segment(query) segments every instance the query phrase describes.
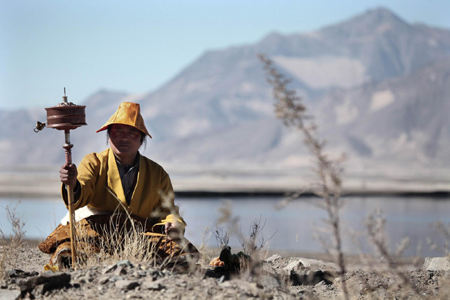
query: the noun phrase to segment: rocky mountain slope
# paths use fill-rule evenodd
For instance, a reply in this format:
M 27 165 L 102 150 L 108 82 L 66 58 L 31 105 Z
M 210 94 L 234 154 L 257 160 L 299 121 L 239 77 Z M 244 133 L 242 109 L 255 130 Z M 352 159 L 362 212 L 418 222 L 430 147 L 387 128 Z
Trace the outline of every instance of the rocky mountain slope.
M 318 123 L 322 134 L 329 142 L 329 151 L 348 152 L 353 161 L 383 161 L 392 164 L 410 161 L 424 165 L 432 164 L 441 165 L 448 156 L 449 126 L 446 115 L 450 90 L 447 83 L 450 70 L 450 30 L 434 28 L 421 24 L 409 24 L 388 10 L 380 8 L 366 12 L 351 19 L 313 32 L 288 35 L 273 33 L 254 44 L 207 52 L 183 70 L 172 80 L 154 92 L 143 95 L 128 95 L 123 93 L 103 90 L 96 93 L 84 102 L 69 97 L 69 101 L 86 105 L 87 125 L 72 132 L 74 161 L 78 162 L 87 153 L 107 148 L 105 134 L 94 134 L 116 109 L 121 101 L 139 101 L 147 125 L 154 138 L 148 144 L 144 153 L 163 164 L 247 167 L 253 165 L 276 167 L 296 167 L 308 164 L 300 135 L 284 127 L 274 116 L 270 86 L 266 83 L 261 64 L 256 55 L 262 53 L 274 60 L 282 72 L 292 78 L 291 87 L 301 95 Z M 41 108 L 24 111 L 0 112 L 0 164 L 59 163 L 63 161 L 63 134 L 52 129 L 37 134 L 31 132 L 36 120 L 45 120 L 45 111 Z

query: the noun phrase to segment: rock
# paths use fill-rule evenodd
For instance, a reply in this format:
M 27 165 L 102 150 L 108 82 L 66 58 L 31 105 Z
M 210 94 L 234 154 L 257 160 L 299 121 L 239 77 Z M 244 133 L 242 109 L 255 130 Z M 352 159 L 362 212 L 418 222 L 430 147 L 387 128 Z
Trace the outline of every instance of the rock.
M 127 280 L 119 280 L 115 282 L 115 286 L 120 289 L 123 290 L 132 290 L 136 288 L 136 287 L 140 285 L 139 282 L 135 281 Z
M 111 282 L 116 282 L 122 280 L 124 280 L 122 276 L 112 276 L 111 278 L 110 276 L 108 280 Z
M 155 281 L 159 278 L 165 277 L 164 276 L 164 274 L 159 270 L 155 270 L 151 272 L 150 275 L 153 279 L 153 281 Z
M 26 272 L 20 269 L 11 269 L 13 270 L 8 270 L 5 275 L 5 278 L 25 278 L 39 275 L 39 273 L 37 272 Z
M 114 271 L 114 275 L 118 276 L 121 275 L 126 275 L 127 273 L 127 272 L 124 266 L 118 266 L 118 268 Z
M 144 289 L 150 290 L 154 290 L 158 291 L 163 289 L 166 287 L 159 282 L 161 281 L 152 281 L 148 280 L 143 282 L 142 287 Z
M 117 262 L 117 267 L 123 267 L 134 268 L 134 265 L 128 260 L 125 260 Z
M 147 273 L 144 271 L 136 271 L 133 273 L 133 277 L 134 276 L 138 278 L 146 277 Z
M 70 286 L 71 275 L 67 273 L 58 272 L 54 273 L 43 273 L 42 275 L 30 278 L 27 280 L 23 280 L 19 282 L 19 286 L 21 291 L 21 297 L 23 298 L 28 294 L 32 295 L 34 291 L 35 292 L 39 292 L 40 294 L 44 294 L 45 292 Z
M 99 284 L 106 284 L 108 282 L 109 278 L 109 276 L 107 275 L 103 275 L 105 276 L 100 277 L 98 281 Z
M 18 299 L 21 293 L 19 290 L 0 290 L 0 299 L 5 300 L 13 300 Z
M 110 273 L 117 269 L 117 264 L 113 265 L 112 265 L 104 269 L 102 272 L 103 275 L 109 273 Z
M 258 285 L 262 287 L 263 289 L 270 290 L 280 287 L 280 283 L 278 279 L 272 276 L 267 275 L 263 275 L 258 278 Z
M 338 268 L 334 263 L 321 261 L 322 260 L 311 259 L 301 258 L 297 258 L 292 261 L 285 267 L 283 269 L 286 274 L 291 274 L 292 271 L 297 271 L 301 269 L 321 270 L 325 270 L 335 272 L 337 272 Z
M 5 277 L 8 278 L 23 278 L 24 271 L 19 269 L 14 269 L 6 271 Z
M 422 269 L 429 271 L 450 271 L 450 261 L 448 257 L 426 257 L 423 265 Z
M 318 270 L 320 271 L 306 271 L 308 272 L 302 274 L 298 274 L 294 271 L 291 272 L 290 276 L 290 280 L 293 286 L 306 285 L 315 285 L 322 282 L 327 285 L 332 284 L 333 284 L 334 280 L 334 276 L 329 272 L 328 271 L 324 271 Z
M 142 299 L 142 296 L 138 295 L 128 295 L 127 294 L 126 299 Z
M 275 254 L 265 260 L 265 262 L 271 263 L 274 262 L 279 259 L 282 258 L 279 254 Z
M 258 297 L 258 291 L 257 284 L 255 283 L 251 283 L 246 281 L 242 281 L 239 285 L 239 289 L 244 292 L 247 296 Z

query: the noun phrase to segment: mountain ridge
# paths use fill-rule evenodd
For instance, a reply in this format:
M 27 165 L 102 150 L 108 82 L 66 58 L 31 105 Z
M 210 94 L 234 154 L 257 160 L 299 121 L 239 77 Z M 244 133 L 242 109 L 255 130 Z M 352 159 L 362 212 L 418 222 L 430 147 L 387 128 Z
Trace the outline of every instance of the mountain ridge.
M 401 153 L 406 153 L 403 160 L 414 159 L 425 165 L 432 161 L 441 162 L 447 154 L 448 142 L 445 136 L 449 129 L 442 114 L 447 105 L 450 92 L 445 85 L 423 85 L 427 88 L 418 89 L 426 73 L 436 73 L 436 80 L 445 75 L 450 66 L 446 61 L 450 58 L 450 31 L 421 24 L 409 24 L 390 11 L 383 8 L 378 8 L 312 32 L 286 35 L 273 32 L 252 44 L 205 52 L 157 90 L 139 96 L 119 91 L 98 90 L 84 102 L 88 126 L 73 131 L 74 161 L 78 163 L 85 154 L 106 148 L 106 136 L 94 133 L 115 111 L 121 101 L 140 102 L 143 117 L 153 138 L 143 153 L 164 163 L 211 165 L 220 164 L 241 167 L 260 164 L 267 166 L 292 168 L 309 164 L 300 134 L 285 128 L 274 116 L 271 88 L 266 81 L 262 65 L 255 55 L 262 53 L 273 59 L 280 71 L 292 79 L 290 86 L 303 98 L 312 115 L 316 115 L 320 130 L 329 142 L 330 153 L 348 152 L 357 163 L 368 160 L 393 162 L 400 161 Z M 0 112 L 0 119 L 4 125 L 0 131 L 0 164 L 56 163 L 63 161 L 62 149 L 54 145 L 63 144 L 62 135 L 56 131 L 30 134 L 36 118 L 45 119 L 45 111 L 28 111 Z M 433 105 L 426 114 L 414 110 L 414 97 L 430 100 Z M 400 100 L 405 99 L 394 113 L 380 113 Z M 406 124 L 427 124 L 426 128 L 415 127 L 408 131 Z M 439 115 L 434 122 L 422 122 L 431 115 Z M 371 109 L 378 113 L 363 115 Z M 395 120 L 400 113 L 403 123 Z

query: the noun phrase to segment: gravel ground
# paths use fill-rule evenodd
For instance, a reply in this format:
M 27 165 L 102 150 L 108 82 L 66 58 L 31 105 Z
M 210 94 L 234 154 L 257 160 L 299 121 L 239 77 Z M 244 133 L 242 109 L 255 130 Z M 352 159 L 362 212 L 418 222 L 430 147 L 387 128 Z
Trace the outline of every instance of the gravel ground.
M 254 267 L 251 272 L 244 272 L 233 276 L 224 271 L 197 264 L 190 270 L 176 271 L 124 260 L 108 265 L 99 265 L 61 272 L 43 272 L 43 266 L 48 263 L 49 255 L 40 252 L 35 246 L 16 250 L 17 262 L 13 269 L 8 269 L 5 278 L 1 280 L 0 299 L 36 298 L 41 299 L 341 299 L 343 295 L 341 279 L 337 274 L 335 264 L 313 258 L 285 257 L 275 254 Z M 374 270 L 365 265 L 353 263 L 353 267 L 344 276 L 350 299 L 446 299 L 450 297 L 450 273 L 441 271 L 426 271 L 405 263 L 399 272 L 394 272 L 379 265 Z

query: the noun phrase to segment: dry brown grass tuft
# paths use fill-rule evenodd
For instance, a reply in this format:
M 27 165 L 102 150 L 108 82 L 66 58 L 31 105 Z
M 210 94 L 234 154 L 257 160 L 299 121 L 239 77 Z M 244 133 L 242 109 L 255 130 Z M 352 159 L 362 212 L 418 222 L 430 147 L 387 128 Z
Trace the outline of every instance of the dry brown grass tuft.
M 78 262 L 78 267 L 83 268 L 88 268 L 92 266 L 107 264 L 112 264 L 122 260 L 128 260 L 136 264 L 144 264 L 150 267 L 160 269 L 173 267 L 174 268 L 181 259 L 185 260 L 189 265 L 188 270 L 194 269 L 196 262 L 190 256 L 180 257 L 170 257 L 162 258 L 157 256 L 157 243 L 147 234 L 146 225 L 138 221 L 134 220 L 120 200 L 116 199 L 123 209 L 121 210 L 117 209 L 110 218 L 109 224 L 97 227 L 97 231 L 105 233 L 92 240 L 92 232 L 87 232 L 86 228 L 77 223 L 76 227 Z M 164 203 L 169 203 L 171 195 L 161 195 Z M 188 246 L 182 238 L 179 245 L 184 249 Z M 173 208 L 169 205 L 164 205 L 164 209 Z M 176 213 L 174 210 L 169 213 Z
M 25 224 L 16 213 L 16 209 L 20 202 L 20 200 L 14 207 L 6 206 L 7 218 L 12 227 L 12 234 L 8 238 L 5 233 L 0 229 L 0 279 L 3 279 L 7 270 L 13 268 L 17 265 L 17 261 L 18 257 L 15 252 L 23 248 L 26 244 L 24 240 L 25 233 L 24 228 Z
M 78 261 L 80 268 L 89 267 L 97 265 L 108 264 L 114 263 L 121 260 L 129 260 L 135 263 L 142 263 L 156 265 L 155 252 L 155 245 L 150 243 L 149 238 L 143 234 L 145 231 L 142 225 L 137 223 L 130 218 L 126 221 L 133 225 L 129 229 L 118 221 L 124 219 L 118 214 L 111 217 L 109 224 L 102 226 L 99 230 L 107 234 L 97 237 L 95 243 L 92 239 L 90 234 L 77 224 L 77 250 L 79 257 Z

